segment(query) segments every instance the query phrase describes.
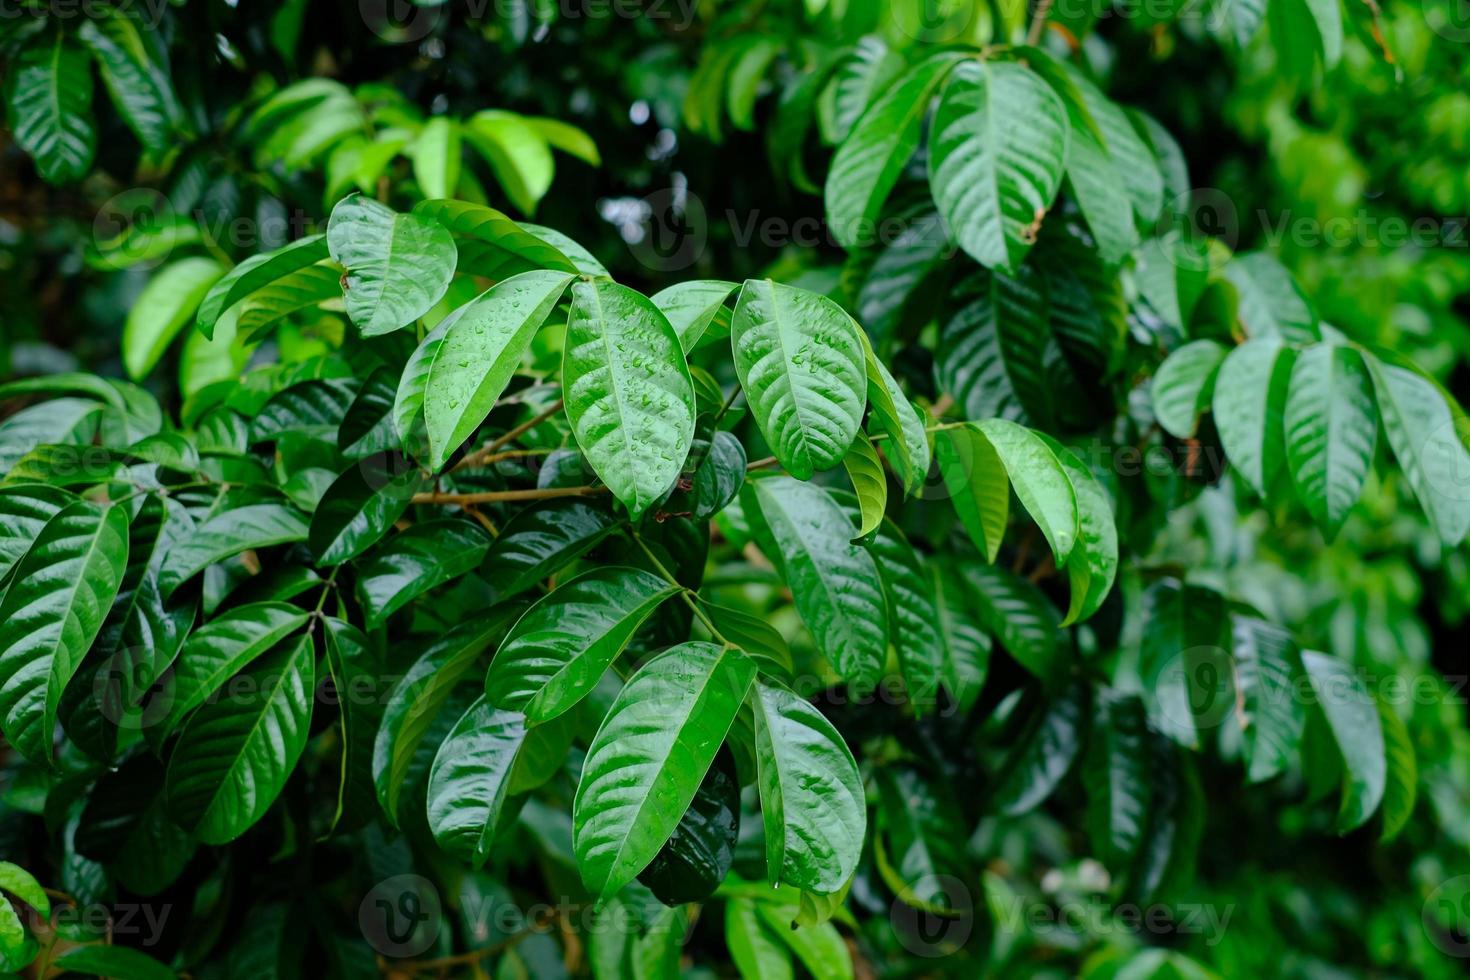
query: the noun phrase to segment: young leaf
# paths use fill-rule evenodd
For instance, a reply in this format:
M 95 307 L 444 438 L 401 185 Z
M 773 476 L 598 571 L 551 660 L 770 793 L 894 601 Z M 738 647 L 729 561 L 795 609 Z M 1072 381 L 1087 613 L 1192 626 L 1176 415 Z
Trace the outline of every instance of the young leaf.
M 1069 125 L 1064 104 L 1034 72 L 1014 62 L 969 61 L 956 67 L 947 81 L 931 128 L 929 160 L 930 185 L 934 198 L 960 246 L 982 265 L 1012 272 L 1019 267 L 1037 236 L 1042 221 L 1060 186 L 1067 156 Z
M 213 338 L 216 324 L 226 312 L 255 292 L 298 271 L 312 266 L 329 256 L 326 235 L 319 234 L 305 237 L 266 254 L 253 256 L 240 263 L 216 281 L 199 305 L 194 326 L 207 338 Z
M 204 257 L 190 257 L 170 264 L 153 276 L 130 310 L 123 332 L 123 358 L 130 378 L 141 379 L 154 367 L 210 289 L 226 270 L 216 260 Z
M 861 523 L 855 540 L 868 537 L 883 520 L 887 505 L 888 485 L 882 462 L 869 438 L 860 432 L 842 461 L 860 505 Z
M 1387 774 L 1383 805 L 1383 825 L 1380 839 L 1386 842 L 1396 838 L 1406 825 L 1415 808 L 1417 793 L 1418 771 L 1413 741 L 1405 723 L 1390 704 L 1380 701 L 1379 708 L 1386 750 Z
M 533 605 L 516 623 L 494 657 L 486 679 L 486 693 L 492 703 L 502 708 L 524 712 L 531 725 L 547 722 L 571 708 L 587 695 L 655 609 L 678 590 L 661 579 L 635 568 L 615 567 L 595 568 L 563 584 Z
M 415 205 L 413 213 L 441 224 L 452 233 L 492 247 L 498 252 L 508 254 L 533 267 L 572 273 L 586 272 L 547 237 L 532 232 L 529 226 L 517 223 L 501 212 L 482 205 L 452 200 L 426 200 Z
M 457 121 L 445 116 L 436 116 L 425 125 L 412 145 L 411 156 L 415 178 L 424 197 L 430 199 L 440 199 L 452 197 L 458 185 L 461 166 L 461 135 Z
M 836 303 L 818 294 L 766 280 L 747 280 L 741 291 L 730 328 L 735 368 L 758 426 L 781 464 L 797 479 L 809 479 L 815 471 L 835 467 L 849 449 L 860 427 L 868 384 L 865 357 L 858 327 Z
M 1066 565 L 1078 540 L 1080 523 L 1076 493 L 1065 469 L 1045 440 L 1035 432 L 1015 423 L 999 419 L 990 419 L 974 424 L 979 433 L 989 440 L 1009 476 L 1017 497 L 1039 527 L 1051 548 L 1058 568 Z
M 1284 411 L 1287 457 L 1299 497 L 1328 539 L 1334 538 L 1361 493 L 1372 460 L 1378 431 L 1370 378 L 1359 353 L 1355 349 L 1323 343 L 1307 348 L 1296 358 Z
M 532 271 L 502 281 L 453 314 L 453 321 L 441 338 L 428 373 L 423 402 L 430 451 L 429 466 L 440 470 L 453 452 L 479 428 L 517 370 L 535 334 L 552 311 L 573 277 L 565 272 Z
M 524 215 L 533 215 L 541 199 L 549 189 L 554 175 L 555 164 L 547 141 L 538 130 L 517 114 L 500 110 L 483 110 L 470 119 L 465 135 L 471 145 L 486 159 L 506 193 Z
M 280 793 L 306 745 L 315 685 L 314 649 L 310 636 L 302 636 L 258 663 L 248 671 L 249 691 L 232 690 L 229 696 L 205 705 L 188 723 L 169 761 L 165 790 L 170 813 L 182 827 L 195 831 L 204 843 L 225 844 L 239 837 L 262 817 Z
M 921 125 L 936 88 L 963 57 L 959 52 L 940 52 L 915 65 L 869 106 L 833 157 L 826 184 L 825 197 L 827 221 L 838 243 L 850 249 L 872 240 L 879 211 L 919 142 Z
M 657 502 L 677 478 L 692 445 L 695 416 L 694 389 L 681 345 L 666 317 L 645 296 L 608 280 L 579 281 L 573 288 L 573 305 L 568 321 L 562 374 L 567 413 L 577 443 L 600 478 L 635 517 Z
M 579 869 L 591 893 L 604 898 L 615 893 L 646 867 L 674 830 L 705 775 L 756 675 L 755 664 L 737 649 L 689 641 L 667 651 L 645 664 L 622 688 L 588 750 L 573 806 L 573 842 Z
M 53 514 L 15 568 L 11 583 L 0 602 L 0 725 L 8 742 L 24 757 L 35 762 L 51 762 L 58 707 L 63 692 L 96 637 L 123 579 L 128 557 L 128 523 L 125 508 L 77 500 Z
M 454 273 L 457 257 L 452 237 L 443 226 L 415 214 L 400 214 L 373 200 L 354 193 L 337 204 L 328 222 L 327 241 L 332 258 L 345 268 L 346 310 L 364 336 L 375 336 L 400 329 L 421 317 L 443 296 Z
M 1199 414 L 1210 405 L 1215 383 L 1215 375 L 1227 353 L 1223 346 L 1213 340 L 1196 340 L 1174 351 L 1159 368 L 1151 384 L 1151 392 L 1155 414 L 1161 427 L 1176 438 L 1187 439 L 1194 437 Z
M 855 527 L 833 498 L 822 488 L 784 476 L 748 482 L 741 496 L 744 511 L 761 548 L 780 570 L 784 581 L 791 587 L 798 612 L 812 634 L 817 648 L 843 678 L 867 688 L 877 683 L 886 660 L 888 641 L 886 601 L 875 562 L 867 551 L 851 542 Z
M 865 840 L 867 811 L 861 778 L 851 754 L 838 732 L 817 709 L 785 687 L 762 679 L 751 691 L 758 784 L 765 833 L 767 866 L 773 879 L 825 895 L 840 890 L 856 869 Z

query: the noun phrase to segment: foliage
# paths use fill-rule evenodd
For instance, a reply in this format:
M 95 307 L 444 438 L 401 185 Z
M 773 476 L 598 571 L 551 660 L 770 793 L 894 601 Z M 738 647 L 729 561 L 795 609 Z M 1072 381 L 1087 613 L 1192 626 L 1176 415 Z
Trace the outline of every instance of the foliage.
M 12 266 L 71 290 L 49 323 L 36 297 L 4 295 L 12 379 L 0 384 L 0 734 L 0 971 L 118 976 L 556 976 L 1319 975 L 1328 970 L 1450 976 L 1463 945 L 1470 739 L 1445 656 L 1464 613 L 1470 431 L 1456 395 L 1463 271 L 1383 274 L 1428 324 L 1409 345 L 1339 287 L 1375 275 L 1379 246 L 1327 253 L 1200 221 L 1211 178 L 1237 183 L 1232 202 L 1286 199 L 1329 210 L 1304 170 L 1320 157 L 1411 183 L 1384 208 L 1456 207 L 1457 186 L 1430 162 L 1396 159 L 1366 134 L 1457 119 L 1453 91 L 1391 124 L 1372 76 L 1416 27 L 1324 3 L 1281 0 L 1103 18 L 1059 5 L 876 2 L 739 3 L 624 19 L 528 3 L 478 12 L 424 2 L 399 22 L 288 3 L 91 7 L 75 17 L 37 6 L 5 26 L 6 120 L 47 219 L 74 193 L 99 210 L 91 232 L 25 230 L 5 247 Z M 1266 134 L 1267 160 L 1200 150 L 1216 121 L 1244 145 Z M 831 241 L 786 249 L 776 233 L 820 212 Z M 744 242 L 711 216 L 725 203 L 752 212 L 765 240 Z M 1331 138 L 1295 115 L 1343 91 Z M 1418 46 L 1413 61 L 1453 76 L 1457 53 Z M 150 932 L 124 925 L 121 909 L 174 910 Z

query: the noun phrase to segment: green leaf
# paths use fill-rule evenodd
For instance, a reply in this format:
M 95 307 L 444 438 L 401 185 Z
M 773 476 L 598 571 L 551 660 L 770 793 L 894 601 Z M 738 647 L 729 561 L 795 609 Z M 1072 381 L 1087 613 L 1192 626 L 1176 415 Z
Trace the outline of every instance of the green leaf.
M 884 453 L 907 494 L 917 494 L 923 487 L 930 469 L 931 455 L 925 419 L 904 394 L 894 377 L 876 356 L 865 334 L 859 330 L 858 336 L 863 345 L 868 382 L 867 401 L 871 407 L 870 428 L 875 428 L 888 437 L 884 447 Z
M 1070 450 L 1045 434 L 1039 434 L 1063 467 L 1075 494 L 1079 519 L 1079 534 L 1077 546 L 1066 564 L 1071 594 L 1068 612 L 1060 625 L 1064 627 L 1089 618 L 1096 613 L 1106 599 L 1116 578 L 1119 561 L 1118 535 L 1111 500 L 1092 470 Z
M 499 707 L 524 712 L 532 725 L 546 722 L 566 712 L 592 691 L 605 672 L 656 609 L 679 590 L 656 576 L 633 568 L 613 566 L 594 569 L 564 583 L 536 602 L 516 623 L 497 652 L 486 678 L 486 695 Z
M 1236 684 L 1240 696 L 1245 754 L 1248 761 L 1248 778 L 1254 783 L 1272 778 L 1287 768 L 1300 749 L 1306 720 L 1299 694 L 1303 673 L 1299 649 L 1286 630 L 1262 620 L 1246 616 L 1235 616 L 1232 621 Z
M 165 52 L 161 63 L 153 57 L 154 50 L 167 51 L 160 45 L 155 48 L 145 43 L 142 33 L 149 25 L 115 8 L 103 8 L 81 22 L 77 34 L 93 55 L 116 109 L 144 147 L 154 154 L 168 149 L 170 139 L 187 126 L 183 110 L 172 85 Z
M 308 542 L 318 565 L 333 566 L 360 555 L 384 536 L 409 506 L 414 494 L 425 481 L 425 474 L 399 457 L 387 456 L 364 460 L 352 465 L 334 480 L 324 493 L 311 519 Z
M 292 316 L 306 313 L 342 300 L 341 269 L 331 262 L 321 262 L 291 272 L 251 293 L 237 307 L 236 332 L 242 344 L 254 344 L 288 323 Z
M 424 315 L 444 294 L 455 271 L 457 255 L 452 237 L 443 226 L 416 214 L 400 214 L 373 200 L 354 194 L 337 203 L 328 222 L 327 241 L 332 258 L 345 268 L 346 310 L 364 336 L 375 336 L 400 329 Z
M 92 112 L 93 83 L 88 54 L 57 27 L 49 36 L 26 45 L 9 60 L 6 90 L 7 123 L 17 143 L 32 157 L 45 181 L 56 185 L 81 179 L 90 170 L 96 148 L 96 127 Z
M 674 905 L 704 901 L 714 894 L 729 872 L 733 863 L 738 839 L 741 807 L 741 789 L 731 766 L 718 761 L 710 768 L 670 838 L 638 877 L 663 904 Z
M 128 554 L 128 521 L 125 509 L 77 500 L 53 514 L 15 567 L 11 583 L 0 603 L 0 723 L 9 742 L 25 759 L 49 763 L 61 695 L 95 639 L 124 577 Z
M 49 920 L 51 913 L 51 905 L 49 897 L 34 876 L 16 864 L 6 861 L 0 861 L 0 891 L 15 896 Z
M 1379 701 L 1379 710 L 1386 750 L 1387 774 L 1383 805 L 1383 824 L 1380 840 L 1386 842 L 1396 838 L 1407 824 L 1415 808 L 1417 793 L 1418 771 L 1413 741 L 1405 723 L 1388 703 Z
M 919 143 L 921 126 L 934 92 L 953 67 L 965 57 L 957 52 L 939 52 L 912 67 L 869 106 L 833 156 L 826 183 L 825 200 L 827 221 L 838 243 L 849 249 L 872 241 L 876 232 L 876 224 L 881 208 Z
M 661 498 L 680 473 L 693 441 L 695 406 L 693 385 L 678 337 L 664 315 L 642 294 L 607 280 L 577 281 L 567 327 L 562 376 L 567 412 L 575 438 L 592 468 L 635 518 Z
M 868 386 L 866 362 L 859 329 L 837 304 L 821 295 L 766 280 L 747 280 L 742 288 L 730 326 L 735 368 L 758 426 L 780 463 L 797 479 L 808 479 L 816 471 L 832 468 L 843 459 L 860 427 Z
M 535 334 L 552 311 L 573 277 L 564 272 L 532 271 L 503 280 L 445 319 L 450 322 L 435 351 L 424 391 L 423 406 L 430 449 L 429 466 L 438 471 L 454 451 L 480 427 L 518 369 Z
M 1116 875 L 1126 871 L 1143 838 L 1152 794 L 1151 768 L 1147 748 L 1148 733 L 1143 707 L 1138 698 L 1108 694 L 1098 703 L 1082 774 L 1087 796 L 1087 827 L 1095 856 Z
M 1453 547 L 1470 533 L 1470 454 L 1461 440 L 1449 402 L 1437 385 L 1409 365 L 1392 364 L 1368 353 L 1362 354 L 1372 378 L 1385 432 L 1406 479 L 1442 541 Z
M 987 675 L 992 641 L 981 626 L 967 587 L 949 567 L 930 561 L 927 572 L 936 612 L 936 625 L 942 645 L 941 680 L 962 713 L 967 712 L 977 699 Z
M 1324 343 L 1307 348 L 1298 355 L 1293 369 L 1284 412 L 1287 458 L 1299 497 L 1328 539 L 1334 538 L 1360 494 L 1373 458 L 1377 432 L 1377 421 L 1369 375 L 1357 350 Z
M 994 802 L 1000 812 L 1013 817 L 1028 813 L 1049 798 L 1069 772 L 1080 753 L 1085 740 L 1088 705 L 1088 687 L 1081 683 L 1073 683 L 1065 691 L 1040 704 L 1019 735 L 998 776 Z
M 76 499 L 74 495 L 62 489 L 41 484 L 15 484 L 0 487 L 0 582 L 4 582 L 12 569 L 28 551 L 44 527 L 54 515 Z
M 507 626 L 521 608 L 512 604 L 500 604 L 450 631 L 432 644 L 401 677 L 389 695 L 374 744 L 372 771 L 379 801 L 390 822 L 397 826 L 402 796 L 415 755 L 434 721 L 454 693 L 459 682 L 469 677 L 481 654 Z
M 266 254 L 253 256 L 240 263 L 217 280 L 199 305 L 194 326 L 208 338 L 213 337 L 216 324 L 227 311 L 257 291 L 327 258 L 329 253 L 325 235 L 319 234 L 305 237 Z
M 479 527 L 467 520 L 441 519 L 416 524 L 386 541 L 357 566 L 357 591 L 363 607 L 366 629 L 373 630 L 384 624 L 390 616 L 419 596 L 478 567 L 488 551 L 491 542 Z
M 720 280 L 691 280 L 668 287 L 651 297 L 652 303 L 662 311 L 674 329 L 686 354 L 692 351 L 725 305 L 726 300 L 739 284 Z
M 880 517 L 875 533 L 867 542 L 867 549 L 874 555 L 884 587 L 889 613 L 890 638 L 915 716 L 924 716 L 936 703 L 937 692 L 945 671 L 945 643 L 940 634 L 940 614 L 929 575 L 920 556 L 894 522 Z
M 557 245 L 545 237 L 530 230 L 530 226 L 519 224 L 501 212 L 482 205 L 451 200 L 426 200 L 415 205 L 413 213 L 439 223 L 452 233 L 493 247 L 535 267 L 573 273 L 589 271 L 582 268 Z
M 1155 155 L 1121 106 L 1110 99 L 1071 62 L 1065 62 L 1065 67 L 1081 96 L 1087 112 L 1095 122 L 1108 156 L 1138 220 L 1146 224 L 1156 221 L 1163 206 L 1164 182 Z
M 1034 431 L 1003 419 L 991 419 L 973 424 L 979 433 L 988 439 L 1005 468 L 1017 497 L 1039 527 L 1052 550 L 1057 567 L 1065 567 L 1079 538 L 1080 521 L 1076 493 L 1066 470 L 1046 441 Z
M 775 903 L 762 902 L 757 904 L 757 911 L 769 929 L 788 946 L 815 980 L 853 980 L 854 974 L 851 952 L 839 932 L 830 922 L 793 928 L 789 907 Z
M 858 499 L 861 513 L 861 525 L 855 540 L 867 537 L 875 531 L 883 520 L 887 505 L 888 489 L 887 480 L 882 462 L 869 438 L 860 431 L 842 462 Z
M 262 503 L 221 511 L 199 525 L 172 548 L 165 557 L 159 573 L 159 588 L 167 599 L 179 585 L 216 563 L 245 551 L 305 540 L 308 532 L 307 520 L 295 509 L 280 504 Z
M 560 753 L 564 754 L 572 732 L 569 726 L 542 726 L 528 729 L 525 716 L 516 711 L 501 709 L 482 697 L 461 717 L 437 751 L 428 781 L 428 824 L 442 850 L 477 869 L 485 863 L 501 826 L 505 801 L 517 788 L 517 771 L 526 767 L 528 758 L 541 749 L 536 745 L 559 733 Z
M 411 146 L 410 155 L 413 165 L 414 176 L 424 197 L 430 199 L 440 199 L 452 197 L 458 185 L 461 166 L 461 136 L 457 121 L 444 116 L 436 116 L 426 123 Z
M 695 520 L 705 520 L 725 509 L 736 497 L 744 483 L 748 464 L 744 447 L 733 433 L 721 430 L 714 433 L 708 447 L 694 474 L 691 492 L 693 499 L 692 513 Z
M 785 687 L 764 678 L 753 687 L 749 701 L 753 714 L 757 777 L 765 835 L 768 874 L 778 881 L 821 894 L 837 893 L 855 872 L 865 840 L 867 813 L 862 781 L 851 753 L 837 730 L 816 708 Z
M 970 419 L 1001 417 L 1018 421 L 1044 419 L 1049 410 L 1046 399 L 1050 386 L 1045 367 L 1048 334 L 1045 280 L 1028 266 L 1015 277 L 982 271 L 971 278 L 963 295 L 974 297 L 943 323 L 936 359 L 935 376 L 939 389 L 952 395 Z
M 1064 654 L 1057 649 L 1058 617 L 1055 610 L 1035 585 L 1002 567 L 978 564 L 963 565 L 964 584 L 973 600 L 973 606 L 982 625 L 994 636 L 1019 664 L 1049 686 L 1054 686 L 1060 681 L 1064 666 Z
M 1224 596 L 1212 589 L 1165 579 L 1154 584 L 1146 593 L 1142 620 L 1147 624 L 1141 639 L 1139 667 L 1151 723 L 1162 733 L 1189 748 L 1198 748 L 1200 733 L 1210 734 L 1224 722 L 1227 714 L 1235 707 L 1229 651 L 1232 645 Z
M 493 545 L 484 565 L 489 582 L 498 589 L 502 597 L 512 596 L 532 587 L 593 548 L 618 526 L 606 509 L 575 498 L 557 498 L 540 503 L 520 512 L 505 526 Z
M 216 260 L 204 257 L 191 257 L 169 264 L 152 277 L 130 310 L 123 332 L 123 357 L 129 376 L 140 380 L 155 366 L 170 344 L 194 313 L 213 284 L 224 274 L 225 270 Z
M 1346 833 L 1364 824 L 1379 807 L 1384 798 L 1388 779 L 1388 767 L 1384 733 L 1377 702 L 1349 663 L 1327 654 L 1308 650 L 1301 653 L 1302 663 L 1324 714 L 1343 763 L 1343 796 L 1337 823 L 1339 833 Z
M 169 675 L 165 676 L 161 707 L 148 706 L 149 711 L 167 711 L 155 733 L 150 732 L 150 741 L 159 744 L 179 728 L 192 712 L 211 698 L 231 678 L 306 624 L 309 617 L 306 612 L 285 602 L 261 602 L 236 607 L 225 612 L 199 627 L 186 639 Z
M 1238 318 L 1251 337 L 1278 337 L 1287 343 L 1301 345 L 1313 343 L 1321 339 L 1321 330 L 1315 313 L 1290 273 L 1273 257 L 1262 252 L 1235 256 L 1224 268 L 1224 275 L 1235 287 L 1239 297 Z
M 1070 128 L 1064 104 L 1035 73 L 1014 62 L 968 61 L 957 66 L 947 80 L 931 129 L 929 152 L 930 185 L 934 198 L 960 246 L 983 266 L 1015 271 L 1025 258 L 1060 187 L 1066 162 Z
M 792 592 L 797 609 L 820 651 L 842 678 L 869 688 L 878 682 L 886 660 L 888 641 L 886 602 L 876 563 L 866 550 L 852 543 L 854 525 L 832 497 L 820 487 L 783 476 L 748 482 L 742 492 L 743 509 L 762 550 L 775 563 Z
M 255 663 L 241 679 L 249 683 L 233 684 L 229 695 L 203 706 L 186 725 L 169 761 L 165 789 L 170 813 L 182 827 L 195 831 L 204 843 L 220 845 L 236 839 L 262 818 L 280 793 L 306 745 L 315 688 L 315 662 L 311 637 L 303 636 Z
M 745 898 L 731 898 L 725 902 L 725 941 L 733 962 L 742 980 L 793 980 L 794 974 L 790 952 L 768 926 L 764 925 L 758 913 L 755 901 Z
M 327 440 L 335 437 L 356 395 L 359 386 L 354 380 L 341 378 L 314 378 L 290 385 L 272 395 L 251 421 L 249 437 L 251 443 L 276 440 L 289 432 L 312 438 Z
M 1198 340 L 1185 345 L 1172 353 L 1159 368 L 1151 384 L 1151 392 L 1155 414 L 1161 427 L 1176 438 L 1189 439 L 1195 435 L 1199 414 L 1211 405 L 1216 373 L 1228 353 L 1222 345 L 1212 340 Z
M 62 971 L 84 975 L 108 977 L 112 980 L 174 980 L 178 976 L 175 972 L 151 957 L 137 950 L 122 946 L 97 944 L 75 947 L 60 955 L 52 962 L 52 966 Z
M 673 832 L 709 768 L 755 678 L 756 666 L 739 650 L 690 641 L 666 651 L 645 664 L 620 691 L 589 748 L 573 806 L 574 847 L 581 876 L 593 894 L 603 899 L 617 892 L 647 866 Z
M 979 552 L 990 562 L 995 562 L 1008 523 L 1010 492 L 1010 484 L 1004 464 L 992 443 L 979 429 L 970 424 L 935 431 L 935 449 L 941 479 L 960 520 Z
M 394 426 L 402 446 L 417 458 L 425 458 L 430 452 L 423 410 L 429 377 L 439 349 L 456 317 L 452 312 L 427 334 L 407 360 L 395 394 L 393 413 Z
M 600 155 L 592 138 L 582 129 L 557 119 L 544 117 L 523 117 L 523 121 L 541 135 L 550 146 L 577 158 L 595 167 L 602 165 Z
M 1278 339 L 1267 337 L 1248 341 L 1232 350 L 1221 364 L 1213 385 L 1213 417 L 1222 445 L 1232 465 L 1246 482 L 1263 497 L 1285 465 L 1286 455 L 1283 427 L 1284 410 L 1295 354 Z
M 517 208 L 526 215 L 533 215 L 539 202 L 549 189 L 554 175 L 555 165 L 547 140 L 537 128 L 515 113 L 499 110 L 483 110 L 470 118 L 465 136 L 490 165 L 498 181 Z

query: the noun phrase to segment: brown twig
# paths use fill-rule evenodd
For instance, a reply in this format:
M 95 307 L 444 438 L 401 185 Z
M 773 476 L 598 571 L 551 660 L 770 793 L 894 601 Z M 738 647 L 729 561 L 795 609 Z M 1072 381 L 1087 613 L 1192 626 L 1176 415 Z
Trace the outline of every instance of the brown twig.
M 1055 0 L 1037 0 L 1026 38 L 1026 44 L 1033 47 L 1039 44 L 1049 15 Z
M 498 450 L 554 416 L 564 408 L 564 399 L 559 399 L 552 406 L 528 421 L 514 427 L 491 442 L 483 449 L 467 455 L 450 468 L 450 473 L 464 468 L 487 465 L 495 460 Z

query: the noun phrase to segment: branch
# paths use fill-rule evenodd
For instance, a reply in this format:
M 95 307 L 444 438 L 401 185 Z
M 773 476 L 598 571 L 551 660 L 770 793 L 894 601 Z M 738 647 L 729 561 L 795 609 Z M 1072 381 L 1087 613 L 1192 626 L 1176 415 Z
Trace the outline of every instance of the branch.
M 602 486 L 580 486 L 576 487 L 460 493 L 428 492 L 415 494 L 411 502 L 415 504 L 456 504 L 461 505 L 502 502 L 528 501 L 577 496 L 592 496 L 607 492 L 607 488 Z
M 553 405 L 535 417 L 509 430 L 491 442 L 483 449 L 467 455 L 450 468 L 449 472 L 454 472 L 464 468 L 486 465 L 495 460 L 495 455 L 501 448 L 537 426 L 548 420 L 561 411 L 564 406 L 564 399 L 558 399 Z
M 1049 15 L 1055 0 L 1037 0 L 1026 38 L 1026 44 L 1033 47 L 1039 44 Z

